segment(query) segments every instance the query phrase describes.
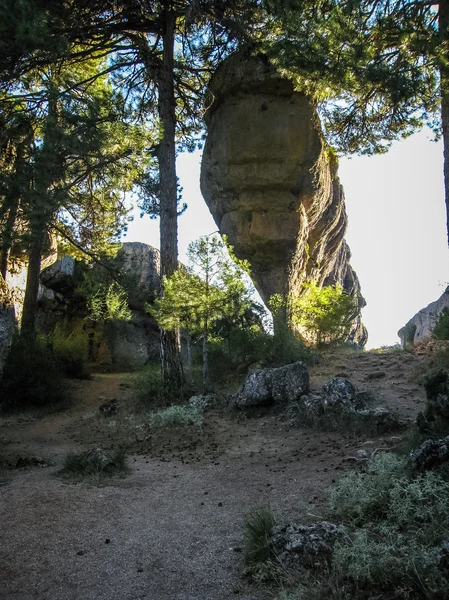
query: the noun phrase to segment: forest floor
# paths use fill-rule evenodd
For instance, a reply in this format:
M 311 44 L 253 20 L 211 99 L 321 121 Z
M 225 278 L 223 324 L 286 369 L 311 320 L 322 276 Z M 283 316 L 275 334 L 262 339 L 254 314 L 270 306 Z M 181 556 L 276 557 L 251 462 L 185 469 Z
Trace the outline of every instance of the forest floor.
M 14 463 L 18 456 L 39 456 L 52 464 L 46 468 L 30 467 L 10 470 L 0 489 L 0 597 L 4 600 L 228 600 L 264 600 L 273 596 L 251 584 L 244 576 L 243 553 L 243 516 L 252 508 L 270 504 L 279 522 L 291 520 L 307 511 L 318 516 L 329 486 L 351 467 L 357 449 L 396 446 L 407 430 L 381 437 L 316 431 L 294 426 L 279 410 L 266 411 L 250 417 L 224 409 L 207 411 L 202 428 L 168 429 L 136 440 L 129 461 L 130 471 L 126 476 L 97 481 L 72 482 L 57 476 L 65 454 L 97 446 L 116 447 L 123 432 L 114 416 L 114 426 L 102 424 L 96 414 L 103 400 L 116 397 L 126 403 L 130 393 L 126 375 L 106 374 L 72 384 L 74 401 L 69 408 L 53 414 L 1 417 L 0 422 L 0 455 Z M 425 354 L 390 351 L 378 352 L 335 351 L 324 354 L 318 364 L 310 368 L 312 389 L 318 391 L 333 375 L 347 376 L 359 391 L 368 391 L 376 397 L 376 404 L 388 407 L 409 427 L 426 402 L 421 380 L 429 357 Z

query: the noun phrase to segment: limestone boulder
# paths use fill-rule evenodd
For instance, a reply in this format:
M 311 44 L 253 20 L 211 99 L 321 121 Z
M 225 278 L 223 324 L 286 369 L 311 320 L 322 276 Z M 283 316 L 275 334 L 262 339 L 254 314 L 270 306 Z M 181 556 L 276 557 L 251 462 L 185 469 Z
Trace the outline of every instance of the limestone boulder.
M 301 397 L 309 391 L 309 376 L 307 366 L 301 361 L 277 368 L 271 368 L 256 370 L 248 375 L 240 390 L 231 398 L 231 404 L 237 407 L 253 407 L 267 405 L 274 403 L 290 403 L 298 401 Z
M 295 523 L 275 527 L 269 541 L 271 547 L 276 555 L 285 566 L 291 563 L 301 563 L 306 566 L 311 563 L 313 563 L 318 559 L 331 556 L 333 546 L 340 533 L 337 525 L 326 521 L 322 521 L 317 523 L 306 525 Z
M 433 330 L 443 309 L 449 307 L 449 287 L 447 287 L 444 293 L 438 299 L 416 313 L 398 332 L 399 337 L 403 348 L 411 348 L 431 339 Z
M 75 281 L 74 277 L 76 260 L 69 256 L 63 256 L 63 257 L 41 271 L 40 280 L 43 286 L 48 289 L 61 294 L 68 294 L 72 292 L 75 286 Z
M 213 77 L 210 86 L 211 103 L 206 115 L 208 132 L 203 154 L 200 188 L 221 233 L 227 236 L 237 256 L 249 261 L 254 282 L 265 304 L 273 294 L 301 296 L 305 284 L 312 281 L 322 285 L 341 284 L 346 291 L 357 299 L 357 307 L 349 340 L 363 345 L 368 337 L 361 321 L 360 310 L 365 304 L 357 277 L 350 264 L 350 251 L 344 239 L 347 223 L 343 189 L 337 176 L 337 161 L 324 142 L 317 113 L 306 95 L 295 90 L 293 82 L 278 73 L 263 56 L 251 57 L 236 53 L 225 61 Z

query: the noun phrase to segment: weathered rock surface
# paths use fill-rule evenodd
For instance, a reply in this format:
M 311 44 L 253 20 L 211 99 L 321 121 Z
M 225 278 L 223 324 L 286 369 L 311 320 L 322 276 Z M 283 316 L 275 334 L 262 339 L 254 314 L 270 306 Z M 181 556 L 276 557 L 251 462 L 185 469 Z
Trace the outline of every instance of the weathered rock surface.
M 203 395 L 192 396 L 188 401 L 188 405 L 193 408 L 200 410 L 205 411 L 218 405 L 219 403 L 219 399 L 217 395 L 213 394 L 207 394 Z
M 282 367 L 257 370 L 248 375 L 240 390 L 231 399 L 231 405 L 238 407 L 253 407 L 267 405 L 273 403 L 285 403 L 298 401 L 300 397 L 308 392 L 309 388 L 309 377 L 307 366 L 301 361 Z
M 118 400 L 113 398 L 102 403 L 98 408 L 99 413 L 101 417 L 107 418 L 113 416 L 117 414 L 120 408 Z
M 89 361 L 107 368 L 127 368 L 142 365 L 159 355 L 159 330 L 155 321 L 143 311 L 145 302 L 152 300 L 160 290 L 160 254 L 158 250 L 144 243 L 131 242 L 123 244 L 113 262 L 118 272 L 122 274 L 125 287 L 129 288 L 128 299 L 132 317 L 126 321 L 108 321 L 104 323 L 92 323 L 86 320 L 86 313 L 79 310 L 79 303 L 72 306 L 73 292 L 78 284 L 77 277 L 77 264 L 71 257 L 65 256 L 42 271 L 40 277 L 43 286 L 39 298 L 38 324 L 41 329 L 47 333 L 51 333 L 57 325 L 61 325 L 69 336 L 73 332 L 85 337 L 89 350 Z M 102 268 L 92 264 L 93 271 Z
M 415 451 L 410 453 L 409 460 L 409 464 L 414 470 L 423 471 L 436 467 L 449 460 L 449 436 L 436 440 L 427 440 Z
M 221 233 L 226 234 L 237 255 L 249 261 L 255 285 L 266 303 L 273 294 L 300 296 L 305 283 L 313 281 L 323 285 L 341 284 L 346 291 L 357 298 L 359 310 L 365 304 L 357 277 L 349 263 L 350 251 L 344 239 L 347 222 L 343 191 L 337 175 L 337 163 L 324 142 L 316 111 L 305 95 L 294 90 L 293 83 L 275 71 L 263 56 L 249 58 L 237 53 L 223 63 L 211 81 L 210 90 L 214 100 L 206 114 L 208 133 L 203 155 L 201 178 L 202 192 Z M 363 345 L 367 339 L 367 334 L 357 313 L 349 339 Z
M 323 558 L 330 555 L 335 541 L 339 534 L 339 529 L 336 525 L 326 521 L 322 521 L 314 524 L 306 525 L 292 523 L 285 526 L 279 526 L 275 527 L 269 542 L 275 553 L 283 564 L 300 561 L 306 564 L 318 558 Z
M 71 256 L 64 256 L 63 257 L 41 271 L 40 276 L 40 280 L 43 286 L 57 293 L 66 294 L 73 291 L 75 266 L 76 262 Z
M 440 314 L 444 308 L 449 307 L 449 286 L 439 299 L 431 303 L 426 307 L 422 309 L 409 320 L 398 332 L 399 337 L 403 348 L 410 348 L 428 340 L 431 338 L 433 329 L 437 322 Z
M 343 428 L 348 420 L 355 426 L 370 428 L 380 433 L 397 429 L 400 425 L 398 420 L 386 407 L 369 407 L 364 400 L 365 393 L 357 391 L 353 384 L 345 378 L 335 377 L 323 386 L 321 394 L 313 393 L 304 394 L 296 402 L 292 402 L 287 408 L 286 415 L 291 420 L 292 424 L 301 425 L 317 423 L 321 420 L 330 428 Z
M 116 261 L 121 271 L 133 279 L 133 283 L 137 287 L 138 295 L 145 298 L 145 302 L 151 300 L 155 295 L 159 293 L 161 287 L 160 270 L 160 252 L 155 248 L 147 244 L 139 242 L 125 242 L 117 253 Z M 131 308 L 141 308 L 139 301 L 134 298 L 131 298 Z

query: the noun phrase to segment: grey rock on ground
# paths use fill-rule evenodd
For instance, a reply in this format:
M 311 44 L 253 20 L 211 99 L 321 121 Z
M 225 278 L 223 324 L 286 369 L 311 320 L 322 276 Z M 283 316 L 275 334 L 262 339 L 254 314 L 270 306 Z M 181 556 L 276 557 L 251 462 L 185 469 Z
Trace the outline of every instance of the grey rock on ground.
M 231 405 L 238 407 L 253 407 L 267 405 L 274 402 L 279 403 L 286 403 L 298 401 L 300 397 L 308 392 L 309 388 L 309 376 L 307 366 L 301 361 L 277 368 L 271 368 L 258 370 L 248 375 L 240 390 L 231 399 Z
M 202 395 L 193 396 L 189 399 L 188 403 L 190 407 L 198 409 L 203 411 L 216 406 L 219 401 L 218 397 L 214 394 L 208 394 Z
M 297 562 L 300 561 L 305 564 L 319 557 L 324 557 L 330 555 L 334 543 L 339 534 L 339 529 L 336 525 L 326 521 L 322 521 L 317 523 L 309 525 L 305 525 L 293 523 L 283 526 L 278 526 L 274 528 L 272 535 L 270 539 L 270 545 L 283 564 L 293 561 Z
M 111 455 L 105 450 L 102 448 L 98 447 L 90 450 L 82 454 L 84 460 L 86 464 L 94 469 L 101 471 L 103 471 L 114 465 L 114 461 Z
M 361 404 L 358 400 L 356 390 L 352 382 L 347 379 L 340 377 L 335 377 L 328 382 L 323 388 L 322 394 L 325 407 L 333 407 L 350 408 L 355 410 L 362 408 Z
M 424 471 L 436 467 L 449 460 L 449 436 L 444 438 L 435 440 L 426 440 L 417 450 L 410 453 L 408 461 L 413 470 Z

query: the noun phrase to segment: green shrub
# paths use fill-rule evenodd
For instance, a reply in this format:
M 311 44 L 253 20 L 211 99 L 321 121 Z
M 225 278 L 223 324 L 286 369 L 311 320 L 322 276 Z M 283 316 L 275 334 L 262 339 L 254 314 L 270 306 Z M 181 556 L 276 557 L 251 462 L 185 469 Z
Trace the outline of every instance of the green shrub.
M 449 340 L 449 307 L 445 307 L 441 312 L 432 332 L 432 336 L 436 339 L 443 340 Z
M 0 396 L 2 400 L 2 408 L 8 409 L 37 408 L 59 403 L 67 399 L 67 389 L 60 369 L 44 339 L 40 337 L 31 342 L 26 342 L 17 337 L 14 340 L 4 368 L 3 378 L 0 384 Z
M 78 379 L 85 379 L 89 378 L 89 373 L 86 367 L 86 363 L 88 359 L 88 338 L 79 327 L 69 333 L 64 327 L 58 324 L 52 333 L 49 338 L 55 358 L 60 364 L 63 371 L 66 376 Z
M 406 472 L 406 458 L 400 459 L 390 454 L 381 454 L 372 459 L 365 473 L 348 473 L 331 491 L 331 512 L 346 524 L 334 547 L 332 559 L 333 575 L 343 580 L 350 580 L 357 586 L 368 586 L 395 593 L 391 597 L 444 599 L 449 597 L 447 575 L 440 563 L 438 545 L 449 537 L 449 483 L 439 476 L 431 472 L 413 478 Z
M 259 508 L 254 509 L 245 516 L 244 526 L 245 551 L 244 555 L 246 570 L 247 574 L 257 580 L 271 579 L 273 574 L 273 569 L 275 562 L 275 555 L 269 543 L 275 524 L 275 519 L 272 511 L 269 506 L 264 506 Z
M 92 454 L 88 452 L 78 453 L 70 453 L 65 456 L 61 474 L 64 475 L 74 476 L 78 478 L 96 476 L 98 477 L 109 476 L 126 471 L 126 452 L 124 448 L 120 447 L 114 451 L 111 457 L 111 461 L 106 463 L 103 459 L 102 452 L 96 453 L 95 450 Z
M 162 401 L 163 396 L 162 391 L 161 370 L 159 364 L 149 364 L 141 370 L 130 376 L 130 396 L 137 404 L 146 409 L 158 406 Z
M 173 405 L 155 413 L 151 417 L 151 422 L 153 426 L 160 427 L 183 426 L 191 426 L 200 427 L 203 423 L 203 417 L 201 412 L 199 409 L 183 405 Z
M 391 453 L 379 453 L 369 463 L 366 472 L 360 472 L 352 471 L 343 476 L 339 482 L 330 490 L 330 504 L 331 512 L 342 521 L 357 524 L 372 520 L 380 520 L 387 514 L 390 500 L 390 493 L 396 481 L 405 471 L 405 459 L 402 459 Z
M 306 285 L 303 294 L 292 302 L 291 310 L 293 323 L 300 327 L 305 333 L 307 338 L 311 338 L 318 347 L 324 344 L 341 342 L 347 339 L 354 319 L 358 310 L 357 300 L 345 292 L 341 285 L 327 286 L 322 287 L 313 282 Z

